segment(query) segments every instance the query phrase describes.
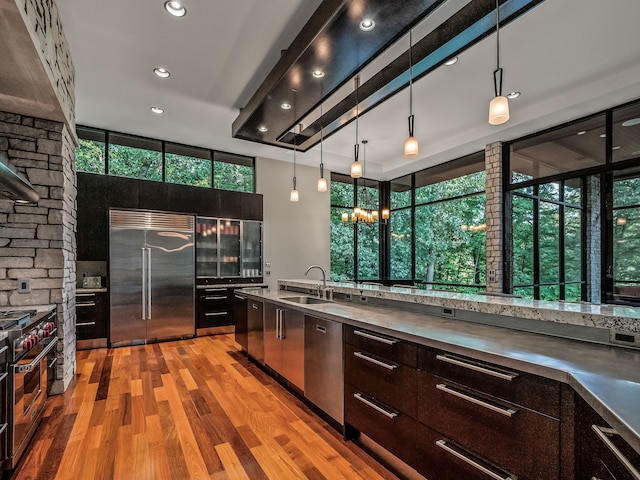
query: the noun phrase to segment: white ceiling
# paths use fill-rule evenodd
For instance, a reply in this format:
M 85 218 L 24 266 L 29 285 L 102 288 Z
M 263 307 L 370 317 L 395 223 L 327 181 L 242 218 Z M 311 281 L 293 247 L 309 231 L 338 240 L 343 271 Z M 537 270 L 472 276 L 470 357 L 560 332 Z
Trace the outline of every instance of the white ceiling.
M 162 0 L 56 0 L 76 70 L 77 123 L 247 155 L 292 161 L 291 151 L 231 138 L 231 124 L 239 112 L 321 1 L 317 0 L 183 0 L 189 12 L 184 18 L 173 18 L 164 12 Z M 386 180 L 483 149 L 486 144 L 496 140 L 509 140 L 640 97 L 640 30 L 636 25 L 640 14 L 640 0 L 547 0 L 501 30 L 501 63 L 504 70 L 504 92 L 521 91 L 523 96 L 510 102 L 512 119 L 504 125 L 492 126 L 487 123 L 488 104 L 493 95 L 492 74 L 495 67 L 495 34 L 460 55 L 457 65 L 441 68 L 414 83 L 414 113 L 421 154 L 418 159 L 406 160 L 401 153 L 407 133 L 408 89 L 360 117 L 360 138 L 369 140 L 366 155 L 367 176 Z M 324 141 L 324 163 L 329 170 L 347 172 L 352 158 L 355 129 L 353 123 Z M 302 164 L 319 165 L 319 146 L 296 158 Z M 152 71 L 155 66 L 167 67 L 173 75 L 168 79 L 157 79 Z M 456 9 L 469 0 L 448 0 L 441 9 Z M 414 39 L 429 30 L 428 21 L 415 29 Z M 149 109 L 154 104 L 166 109 L 163 115 L 152 114 Z M 406 49 L 409 41 L 405 36 L 399 43 Z

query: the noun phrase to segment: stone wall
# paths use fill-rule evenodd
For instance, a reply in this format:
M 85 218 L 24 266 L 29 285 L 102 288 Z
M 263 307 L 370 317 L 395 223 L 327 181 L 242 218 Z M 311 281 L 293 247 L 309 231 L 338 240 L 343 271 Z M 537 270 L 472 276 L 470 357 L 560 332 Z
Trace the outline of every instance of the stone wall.
M 15 0 L 41 60 L 65 116 L 68 127 L 75 139 L 75 72 L 56 4 L 54 0 Z
M 10 164 L 30 181 L 41 197 L 37 204 L 20 205 L 8 200 L 0 200 L 0 305 L 22 306 L 56 304 L 58 316 L 58 330 L 61 340 L 57 347 L 58 362 L 54 392 L 59 393 L 65 390 L 75 372 L 75 269 L 76 189 L 74 137 L 69 131 L 65 124 L 0 111 L 0 151 L 7 154 Z M 31 293 L 17 293 L 17 279 L 30 279 Z
M 587 290 L 587 295 L 586 302 L 601 303 L 602 299 L 601 271 L 602 253 L 601 214 L 600 185 L 600 177 L 596 175 L 587 176 L 586 187 L 586 202 L 587 202 L 585 215 L 586 229 L 586 240 L 587 276 L 586 280 Z
M 504 227 L 502 222 L 504 203 L 504 190 L 502 184 L 503 179 L 502 146 L 502 142 L 495 142 L 485 146 L 486 187 L 486 259 L 487 291 L 496 292 L 502 292 L 503 286 L 502 280 L 504 271 L 503 250 Z

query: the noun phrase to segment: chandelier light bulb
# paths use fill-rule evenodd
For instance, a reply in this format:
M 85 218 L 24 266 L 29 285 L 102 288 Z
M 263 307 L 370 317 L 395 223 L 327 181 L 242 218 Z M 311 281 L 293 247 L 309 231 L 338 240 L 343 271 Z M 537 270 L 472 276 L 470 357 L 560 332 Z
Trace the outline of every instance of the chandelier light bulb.
M 404 146 L 404 156 L 407 158 L 416 158 L 419 154 L 419 147 L 418 140 L 413 136 L 409 136 L 406 140 Z
M 504 123 L 508 121 L 510 117 L 509 113 L 509 109 L 508 100 L 505 96 L 497 96 L 490 102 L 489 113 L 489 123 L 492 125 L 499 125 Z
M 352 162 L 351 166 L 350 173 L 351 178 L 361 178 L 362 176 L 362 166 L 360 162 L 356 160 L 356 161 Z

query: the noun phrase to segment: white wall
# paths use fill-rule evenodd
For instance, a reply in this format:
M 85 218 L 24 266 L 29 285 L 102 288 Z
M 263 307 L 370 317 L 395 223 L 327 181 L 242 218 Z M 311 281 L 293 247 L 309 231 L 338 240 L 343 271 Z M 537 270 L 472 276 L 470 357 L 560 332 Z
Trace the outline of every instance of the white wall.
M 305 278 L 305 271 L 311 264 L 317 264 L 326 269 L 329 276 L 330 258 L 330 199 L 329 192 L 317 193 L 317 180 L 319 176 L 319 168 L 296 165 L 297 187 L 300 199 L 297 203 L 290 202 L 289 197 L 292 186 L 293 164 L 259 157 L 256 160 L 256 191 L 263 195 L 264 215 L 263 249 L 264 267 L 264 279 L 271 291 L 277 289 L 277 279 Z M 316 268 L 308 274 L 310 279 L 321 279 L 321 273 Z M 330 179 L 330 173 L 325 169 L 325 177 Z M 267 262 L 271 263 L 270 267 L 266 266 Z M 270 271 L 270 275 L 265 274 Z

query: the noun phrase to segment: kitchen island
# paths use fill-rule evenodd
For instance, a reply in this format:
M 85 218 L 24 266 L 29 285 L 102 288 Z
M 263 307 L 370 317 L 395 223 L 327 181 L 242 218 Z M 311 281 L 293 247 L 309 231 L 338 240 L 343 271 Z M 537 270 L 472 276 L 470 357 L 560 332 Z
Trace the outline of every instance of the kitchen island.
M 317 290 L 317 282 L 305 280 L 279 281 L 279 292 L 244 291 L 252 298 L 275 303 L 316 317 L 367 330 L 424 347 L 441 351 L 552 380 L 568 387 L 614 429 L 636 452 L 640 452 L 640 407 L 637 401 L 640 396 L 640 349 L 619 347 L 609 341 L 617 342 L 615 332 L 621 332 L 635 341 L 640 322 L 638 309 L 605 305 L 575 304 L 439 292 L 429 292 L 406 289 L 328 282 L 327 288 L 333 288 L 336 301 L 323 303 L 303 304 L 286 300 L 301 293 L 314 295 Z

